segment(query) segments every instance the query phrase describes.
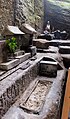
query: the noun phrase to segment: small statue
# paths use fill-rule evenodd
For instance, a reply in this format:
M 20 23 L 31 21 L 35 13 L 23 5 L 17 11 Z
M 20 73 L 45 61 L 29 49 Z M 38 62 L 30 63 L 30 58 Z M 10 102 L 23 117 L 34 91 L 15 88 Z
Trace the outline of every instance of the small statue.
M 45 30 L 48 30 L 46 31 L 50 33 L 51 31 L 51 26 L 49 21 L 48 20 Z

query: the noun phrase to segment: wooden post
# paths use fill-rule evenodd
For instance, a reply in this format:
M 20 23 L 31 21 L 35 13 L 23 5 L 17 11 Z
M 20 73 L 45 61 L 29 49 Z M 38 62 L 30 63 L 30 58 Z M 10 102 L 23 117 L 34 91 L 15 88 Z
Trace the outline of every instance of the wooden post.
M 68 115 L 70 107 L 70 67 L 68 71 L 68 76 L 67 80 L 65 93 L 63 106 L 62 115 L 61 119 L 68 119 Z

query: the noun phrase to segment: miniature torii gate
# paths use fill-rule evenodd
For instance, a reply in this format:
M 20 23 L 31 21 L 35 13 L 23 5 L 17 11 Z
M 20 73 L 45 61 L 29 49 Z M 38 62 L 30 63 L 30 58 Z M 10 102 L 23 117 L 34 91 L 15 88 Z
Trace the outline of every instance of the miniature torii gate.
M 68 76 L 66 85 L 66 89 L 65 94 L 63 106 L 62 115 L 61 119 L 68 119 L 68 117 L 70 110 L 70 67 L 68 71 Z

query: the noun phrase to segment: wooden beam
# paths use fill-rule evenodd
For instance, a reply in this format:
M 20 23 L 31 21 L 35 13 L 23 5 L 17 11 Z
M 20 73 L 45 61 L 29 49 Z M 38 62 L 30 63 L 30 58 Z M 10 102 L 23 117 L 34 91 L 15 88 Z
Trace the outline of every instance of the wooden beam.
M 62 116 L 61 119 L 68 119 L 68 115 L 70 107 L 70 68 L 68 71 L 68 76 L 67 80 L 65 93 L 63 106 L 62 112 Z

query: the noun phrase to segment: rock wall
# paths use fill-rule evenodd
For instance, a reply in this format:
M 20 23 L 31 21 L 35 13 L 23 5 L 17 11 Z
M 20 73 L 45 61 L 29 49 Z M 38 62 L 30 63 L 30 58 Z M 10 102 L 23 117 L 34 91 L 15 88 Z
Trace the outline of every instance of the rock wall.
M 7 59 L 7 54 L 6 47 L 6 43 L 3 39 L 1 42 L 0 40 L 0 63 L 3 62 L 5 62 Z
M 34 28 L 36 23 L 37 27 L 41 28 L 43 26 L 41 25 L 42 23 L 42 19 L 41 19 L 43 15 L 42 6 L 42 0 L 36 0 L 38 1 L 34 0 L 0 0 L 0 34 L 1 32 L 6 25 L 18 25 L 20 28 L 24 22 L 28 23 L 32 26 L 33 26 Z M 41 24 L 39 24 L 40 22 Z
M 21 26 L 25 21 L 29 23 L 33 23 L 34 21 L 34 17 L 33 19 L 34 13 L 34 0 L 16 0 L 15 5 L 15 23 L 20 25 Z
M 0 0 L 0 33 L 7 24 L 12 25 L 13 23 L 13 4 L 12 0 Z
M 43 0 L 35 0 L 34 3 L 35 1 L 34 5 L 35 3 L 35 29 L 40 32 L 42 31 L 43 26 L 43 22 L 44 18 L 43 20 L 44 14 L 44 9 Z
M 20 0 L 16 2 L 16 13 L 15 20 L 17 25 L 19 22 L 20 28 L 24 22 L 31 24 L 31 26 L 33 26 L 37 31 L 41 31 L 42 30 L 43 22 L 43 0 Z

